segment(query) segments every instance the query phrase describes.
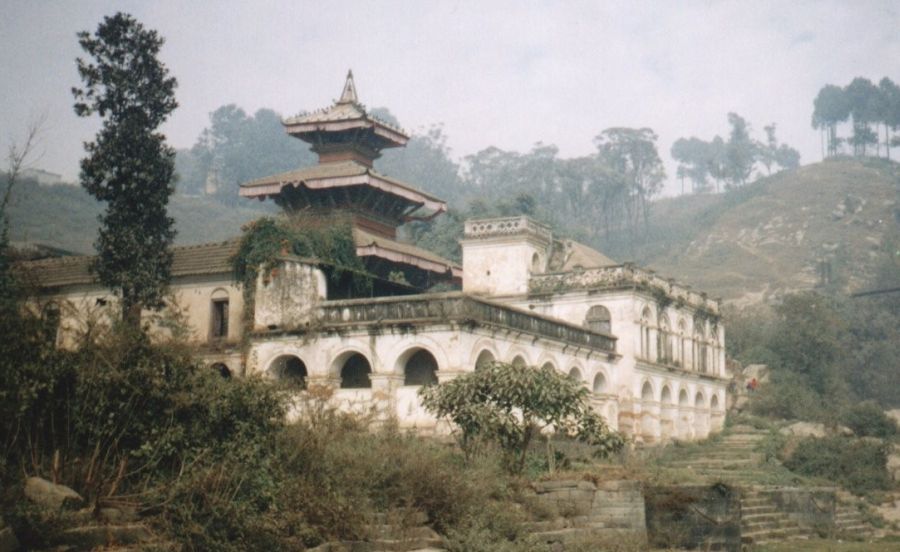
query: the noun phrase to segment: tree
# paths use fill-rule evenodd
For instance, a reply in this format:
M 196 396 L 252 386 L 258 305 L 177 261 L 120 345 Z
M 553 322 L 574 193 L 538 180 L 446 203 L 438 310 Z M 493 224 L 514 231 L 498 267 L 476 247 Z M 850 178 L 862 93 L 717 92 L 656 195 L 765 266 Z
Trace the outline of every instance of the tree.
M 865 156 L 869 144 L 878 144 L 877 134 L 872 131 L 869 124 L 878 120 L 878 107 L 879 97 L 877 87 L 868 79 L 857 77 L 843 90 L 847 99 L 853 122 L 853 132 L 852 141 L 854 148 L 854 155 Z
M 771 176 L 771 169 L 772 165 L 777 165 L 784 169 L 792 169 L 799 166 L 800 155 L 798 151 L 784 144 L 779 144 L 775 135 L 776 127 L 775 122 L 763 128 L 767 137 L 765 143 L 756 143 L 757 152 L 759 161 L 766 167 L 767 174 Z
M 692 183 L 692 189 L 694 193 L 706 191 L 708 186 L 708 177 L 710 173 L 710 144 L 696 137 L 680 138 L 673 143 L 671 150 L 672 157 L 679 162 L 679 169 L 683 175 L 690 179 Z
M 606 163 L 611 170 L 619 174 L 627 187 L 626 213 L 633 233 L 637 233 L 638 221 L 642 217 L 646 230 L 649 216 L 650 200 L 660 192 L 665 178 L 665 171 L 656 147 L 657 135 L 649 128 L 608 128 L 594 139 L 600 159 Z
M 728 121 L 731 126 L 731 130 L 726 147 L 726 157 L 728 178 L 733 186 L 741 186 L 746 183 L 752 172 L 756 161 L 756 147 L 749 135 L 749 126 L 746 120 L 734 112 L 728 114 Z
M 165 136 L 155 131 L 178 105 L 173 94 L 177 83 L 157 56 L 164 41 L 154 30 L 148 30 L 131 16 L 120 12 L 103 20 L 93 35 L 85 31 L 78 34 L 79 43 L 90 59 L 77 59 L 77 66 L 84 88 L 73 88 L 75 113 L 82 117 L 98 114 L 104 122 L 94 141 L 84 144 L 87 155 L 81 162 L 80 180 L 83 187 L 98 200 L 107 203 L 106 212 L 100 216 L 101 227 L 95 246 L 99 253 L 92 267 L 102 284 L 120 294 L 123 320 L 132 328 L 139 328 L 141 308 L 161 308 L 170 278 L 172 258 L 169 248 L 174 238 L 173 219 L 167 215 L 167 205 L 173 190 L 174 150 L 166 144 Z
M 812 118 L 812 128 L 821 129 L 827 132 L 827 156 L 836 156 L 839 150 L 841 141 L 837 135 L 837 125 L 848 119 L 850 112 L 849 104 L 843 89 L 833 85 L 825 85 L 819 92 L 814 101 L 814 110 Z
M 449 419 L 460 428 L 462 449 L 468 454 L 478 437 L 493 440 L 508 454 L 510 469 L 515 472 L 522 472 L 530 443 L 542 430 L 550 427 L 576 437 L 594 447 L 597 454 L 603 456 L 621 449 L 624 443 L 621 436 L 610 431 L 601 417 L 592 411 L 586 400 L 588 391 L 582 384 L 560 373 L 548 364 L 542 367 L 519 367 L 504 363 L 491 364 L 437 386 L 427 386 L 420 389 L 423 405 L 436 416 Z

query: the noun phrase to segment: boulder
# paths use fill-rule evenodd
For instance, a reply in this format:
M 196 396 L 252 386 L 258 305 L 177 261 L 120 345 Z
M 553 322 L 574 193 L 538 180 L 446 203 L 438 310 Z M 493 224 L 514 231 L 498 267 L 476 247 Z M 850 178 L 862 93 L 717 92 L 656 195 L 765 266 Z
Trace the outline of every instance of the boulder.
M 900 409 L 893 409 L 891 410 L 887 410 L 886 409 L 885 414 L 892 419 L 899 425 L 900 425 Z
M 787 436 L 804 437 L 826 437 L 826 430 L 824 424 L 819 423 L 805 422 L 800 421 L 792 424 L 781 429 L 780 433 Z
M 769 377 L 770 371 L 768 366 L 763 364 L 752 364 L 745 367 L 743 371 L 744 381 L 746 382 L 756 378 L 760 384 L 769 382 Z
M 44 479 L 37 477 L 29 477 L 26 481 L 24 491 L 25 496 L 33 503 L 52 509 L 59 509 L 63 507 L 77 507 L 84 503 L 84 499 L 79 494 L 69 487 L 52 483 Z
M 900 482 L 900 446 L 894 445 L 887 459 L 887 469 L 895 482 Z

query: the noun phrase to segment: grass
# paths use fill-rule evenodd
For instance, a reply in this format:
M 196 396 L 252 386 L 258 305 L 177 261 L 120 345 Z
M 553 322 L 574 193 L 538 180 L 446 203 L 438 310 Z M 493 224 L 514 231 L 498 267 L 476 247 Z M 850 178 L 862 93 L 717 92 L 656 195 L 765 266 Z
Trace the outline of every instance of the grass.
M 900 537 L 893 536 L 864 542 L 814 539 L 805 541 L 792 541 L 755 547 L 753 552 L 895 552 L 900 551 Z

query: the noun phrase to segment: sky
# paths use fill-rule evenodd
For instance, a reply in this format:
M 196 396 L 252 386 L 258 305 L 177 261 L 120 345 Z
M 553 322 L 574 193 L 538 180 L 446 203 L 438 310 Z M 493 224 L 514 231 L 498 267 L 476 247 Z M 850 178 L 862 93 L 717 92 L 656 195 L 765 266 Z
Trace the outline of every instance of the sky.
M 557 145 L 563 158 L 592 153 L 594 137 L 609 127 L 650 127 L 659 135 L 658 148 L 669 173 L 668 193 L 678 189 L 669 147 L 678 137 L 728 135 L 727 112 L 736 112 L 749 120 L 756 139 L 764 139 L 763 126 L 776 122 L 778 139 L 800 150 L 803 164 L 821 160 L 820 136 L 810 125 L 813 98 L 824 84 L 844 85 L 857 76 L 900 81 L 900 3 L 893 1 L 658 1 L 385 1 L 381 0 L 216 2 L 3 0 L 0 21 L 0 144 L 21 142 L 30 120 L 46 119 L 33 165 L 76 181 L 84 142 L 93 138 L 100 121 L 75 116 L 70 89 L 79 84 L 75 60 L 81 54 L 75 33 L 95 29 L 104 16 L 125 10 L 167 39 L 160 56 L 178 81 L 176 96 L 180 106 L 162 128 L 173 147 L 191 147 L 217 107 L 233 102 L 249 113 L 269 107 L 286 116 L 328 105 L 339 96 L 347 70 L 353 69 L 361 102 L 370 107 L 386 107 L 413 133 L 441 122 L 456 160 L 490 146 L 527 153 L 538 142 Z

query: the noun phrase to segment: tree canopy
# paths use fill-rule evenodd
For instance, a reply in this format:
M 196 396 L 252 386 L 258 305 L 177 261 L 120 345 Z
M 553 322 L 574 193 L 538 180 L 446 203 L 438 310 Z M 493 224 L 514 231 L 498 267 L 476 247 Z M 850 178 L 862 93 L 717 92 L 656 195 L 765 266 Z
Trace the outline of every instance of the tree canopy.
M 552 428 L 577 438 L 595 447 L 596 453 L 603 456 L 621 449 L 624 443 L 621 436 L 609 430 L 603 418 L 594 412 L 587 402 L 588 391 L 581 383 L 560 373 L 553 366 L 533 367 L 521 367 L 499 362 L 490 364 L 437 386 L 424 386 L 420 392 L 423 405 L 438 417 L 446 417 L 459 427 L 462 446 L 468 451 L 477 439 L 484 438 L 497 443 L 510 457 L 509 468 L 520 473 L 524 467 L 529 444 L 544 429 Z
M 812 126 L 822 132 L 825 146 L 823 156 L 832 157 L 842 153 L 844 144 L 849 144 L 852 148 L 852 154 L 856 156 L 867 156 L 874 149 L 874 156 L 881 156 L 884 150 L 884 156 L 890 159 L 891 148 L 900 145 L 900 139 L 893 134 L 900 125 L 900 87 L 886 76 L 876 85 L 871 80 L 861 77 L 857 77 L 844 87 L 828 84 L 822 87 L 813 102 Z M 850 121 L 852 132 L 849 137 L 838 136 L 838 125 Z M 883 141 L 879 135 L 879 128 L 883 128 Z
M 138 326 L 141 307 L 158 308 L 162 305 L 170 277 L 172 257 L 169 248 L 174 238 L 173 219 L 167 215 L 167 205 L 174 188 L 173 184 L 175 151 L 166 144 L 165 136 L 155 131 L 178 105 L 173 94 L 177 83 L 157 56 L 164 41 L 154 30 L 148 30 L 131 16 L 120 12 L 103 20 L 93 35 L 85 31 L 78 34 L 79 43 L 89 58 L 76 60 L 83 87 L 71 89 L 75 99 L 74 110 L 81 118 L 99 114 L 103 124 L 94 141 L 84 144 L 87 155 L 81 162 L 80 180 L 83 187 L 99 201 L 106 202 L 107 208 L 100 218 L 101 227 L 95 244 L 98 254 L 93 266 L 102 284 L 116 291 L 121 296 L 124 319 Z

